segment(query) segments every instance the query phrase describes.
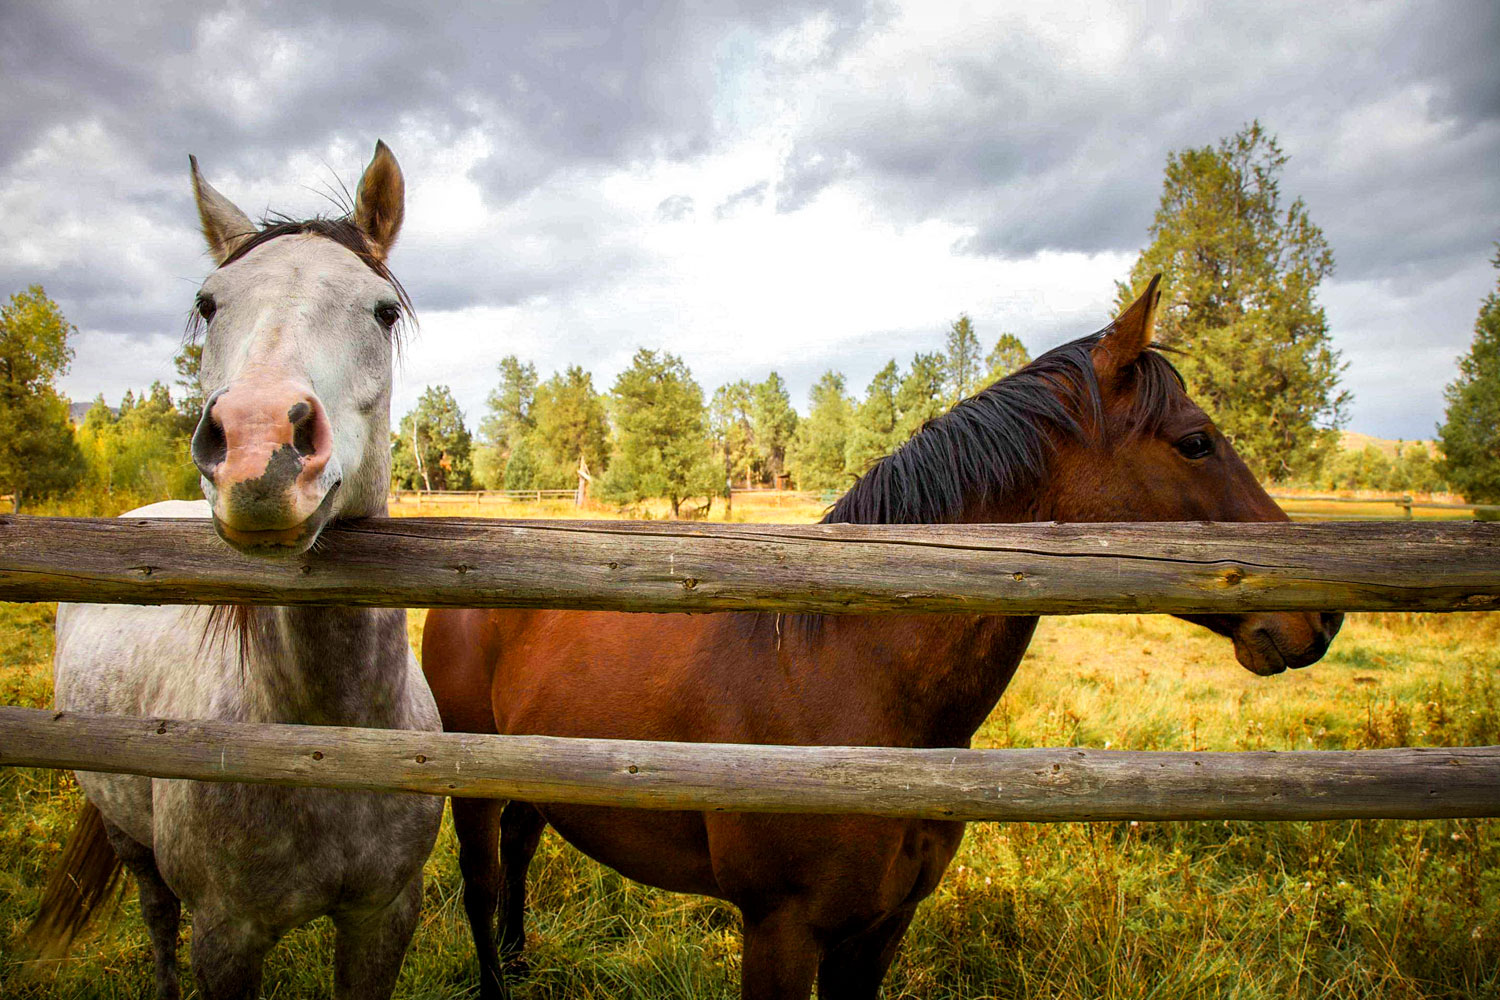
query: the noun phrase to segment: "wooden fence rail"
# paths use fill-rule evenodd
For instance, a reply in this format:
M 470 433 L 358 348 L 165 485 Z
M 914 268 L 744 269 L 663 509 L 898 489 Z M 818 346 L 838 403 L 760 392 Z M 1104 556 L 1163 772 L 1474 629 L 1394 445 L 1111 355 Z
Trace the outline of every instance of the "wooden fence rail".
M 877 525 L 717 525 L 652 522 L 526 521 L 451 519 L 374 519 L 330 528 L 316 552 L 283 560 L 241 556 L 219 541 L 206 521 L 40 518 L 0 514 L 0 600 L 164 604 L 338 604 L 417 607 L 543 607 L 665 612 L 744 610 L 849 613 L 929 612 L 1043 614 L 1104 612 L 1189 613 L 1294 610 L 1486 610 L 1500 608 L 1500 523 Z
M 1302 820 L 1500 816 L 1500 747 L 1274 752 L 1135 752 L 1075 748 L 990 750 L 759 746 L 575 739 L 127 718 L 0 707 L 0 766 L 34 766 L 135 773 L 157 777 L 443 794 L 650 809 L 876 815 L 938 819 L 1022 821 L 1149 820 Z

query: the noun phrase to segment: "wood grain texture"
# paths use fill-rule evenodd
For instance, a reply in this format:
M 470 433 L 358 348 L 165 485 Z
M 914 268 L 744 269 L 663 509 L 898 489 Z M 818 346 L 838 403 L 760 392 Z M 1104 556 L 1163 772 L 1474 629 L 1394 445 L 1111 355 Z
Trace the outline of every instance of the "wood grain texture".
M 1500 747 L 1274 752 L 1138 752 L 1083 749 L 964 750 L 726 745 L 570 739 L 143 719 L 0 707 L 0 764 L 127 772 L 161 777 L 444 794 L 655 809 L 749 812 L 850 813 L 937 819 L 1028 821 L 1241 819 L 1254 821 L 1500 816 Z
M 1220 612 L 1315 610 L 1485 610 L 1500 608 L 1500 524 L 1460 523 L 1305 524 L 1215 523 L 960 525 L 717 525 L 654 522 L 433 519 L 374 519 L 330 528 L 314 553 L 284 559 L 248 558 L 219 541 L 207 522 L 183 520 L 38 518 L 0 515 L 0 600 L 162 604 L 341 604 L 410 607 L 537 607 L 665 612 L 756 610 L 846 613 L 951 612 L 967 613 Z

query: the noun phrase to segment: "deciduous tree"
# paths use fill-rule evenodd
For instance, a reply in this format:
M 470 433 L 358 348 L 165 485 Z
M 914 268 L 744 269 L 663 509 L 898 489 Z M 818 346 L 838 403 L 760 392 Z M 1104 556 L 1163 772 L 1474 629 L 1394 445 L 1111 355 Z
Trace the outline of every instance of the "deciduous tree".
M 12 493 L 15 510 L 28 498 L 54 495 L 75 486 L 83 474 L 83 461 L 71 430 L 68 401 L 58 393 L 54 382 L 69 368 L 74 353 L 67 341 L 77 331 L 39 284 L 14 294 L 0 310 L 0 429 L 0 492 Z
M 398 430 L 392 437 L 392 476 L 397 488 L 441 490 L 467 490 L 472 488 L 471 437 L 458 404 L 446 384 L 426 387 L 415 408 L 401 419 Z
M 603 397 L 594 388 L 591 375 L 580 366 L 574 365 L 548 379 L 536 388 L 530 416 L 534 426 L 528 435 L 535 462 L 534 487 L 546 489 L 572 488 L 576 485 L 580 456 L 586 461 L 593 475 L 605 472 L 609 456 L 609 428 Z

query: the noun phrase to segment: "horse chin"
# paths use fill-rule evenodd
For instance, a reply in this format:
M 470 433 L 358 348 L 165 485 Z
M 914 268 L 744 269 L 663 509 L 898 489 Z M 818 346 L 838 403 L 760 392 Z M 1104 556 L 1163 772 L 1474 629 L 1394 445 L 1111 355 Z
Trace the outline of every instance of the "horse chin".
M 1244 636 L 1236 635 L 1232 641 L 1236 657 L 1239 663 L 1251 672 L 1260 676 L 1271 676 L 1284 672 L 1290 664 L 1272 637 L 1262 630 L 1257 629 Z
M 212 518 L 214 529 L 221 539 L 239 552 L 259 557 L 286 558 L 298 556 L 310 550 L 333 516 L 335 495 L 339 492 L 336 484 L 325 496 L 313 513 L 300 524 L 287 528 L 263 529 L 247 529 L 229 525 L 214 512 Z

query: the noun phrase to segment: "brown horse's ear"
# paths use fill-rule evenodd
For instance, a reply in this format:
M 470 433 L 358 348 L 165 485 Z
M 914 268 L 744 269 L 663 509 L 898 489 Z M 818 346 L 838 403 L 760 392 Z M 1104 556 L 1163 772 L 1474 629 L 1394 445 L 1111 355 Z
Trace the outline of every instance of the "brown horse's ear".
M 190 155 L 191 179 L 202 230 L 210 251 L 220 266 L 247 240 L 256 234 L 257 228 L 244 213 L 203 179 L 195 156 Z
M 1146 289 L 1105 331 L 1093 351 L 1094 366 L 1101 379 L 1106 379 L 1132 364 L 1149 346 L 1152 340 L 1160 294 L 1161 275 L 1157 273 L 1151 280 Z
M 354 221 L 370 243 L 372 253 L 379 261 L 386 258 L 397 238 L 404 218 L 404 179 L 396 159 L 384 142 L 378 140 L 373 158 L 360 180 L 357 188 Z

